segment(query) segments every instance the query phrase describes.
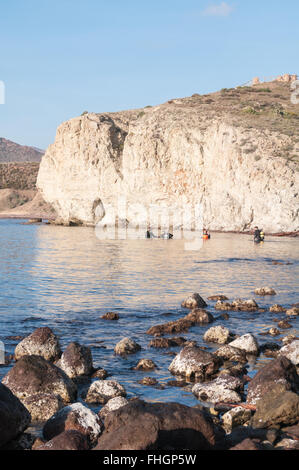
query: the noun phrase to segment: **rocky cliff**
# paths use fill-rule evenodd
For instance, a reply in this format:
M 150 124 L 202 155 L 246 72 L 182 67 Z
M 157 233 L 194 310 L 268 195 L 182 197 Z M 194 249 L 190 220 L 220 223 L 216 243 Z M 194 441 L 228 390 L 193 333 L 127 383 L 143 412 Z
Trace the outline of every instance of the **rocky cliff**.
M 243 231 L 258 225 L 268 232 L 295 231 L 299 230 L 298 209 L 299 106 L 291 103 L 290 85 L 276 81 L 272 83 L 224 90 L 208 95 L 194 95 L 188 98 L 171 100 L 158 106 L 122 112 L 97 114 L 88 113 L 64 123 L 58 128 L 55 143 L 48 148 L 41 162 L 37 183 L 44 199 L 52 204 L 63 223 L 77 222 L 94 225 L 106 214 L 117 211 L 120 196 L 124 196 L 131 207 L 127 213 L 118 215 L 130 221 L 145 222 L 137 204 L 148 207 L 152 204 L 170 207 L 173 212 L 171 216 L 174 224 L 180 224 L 182 214 L 186 211 L 186 204 L 193 206 L 201 203 L 204 223 L 210 230 Z

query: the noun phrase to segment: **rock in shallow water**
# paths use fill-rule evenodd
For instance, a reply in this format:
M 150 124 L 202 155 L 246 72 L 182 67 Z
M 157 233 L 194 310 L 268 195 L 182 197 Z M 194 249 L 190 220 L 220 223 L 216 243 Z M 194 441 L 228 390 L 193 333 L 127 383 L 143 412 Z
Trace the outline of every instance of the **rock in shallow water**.
M 295 340 L 283 347 L 279 350 L 279 355 L 281 355 L 287 357 L 295 366 L 299 366 L 299 340 Z
M 155 369 L 157 367 L 155 363 L 152 360 L 148 359 L 141 359 L 138 363 L 134 370 L 145 370 L 143 371 L 151 370 Z
M 58 359 L 61 353 L 60 345 L 58 340 L 50 328 L 46 327 L 42 327 L 35 330 L 32 334 L 25 338 L 16 346 L 15 351 L 15 359 L 18 360 L 22 357 L 26 355 L 37 355 L 41 356 L 45 359 L 50 361 L 54 361 Z
M 48 420 L 50 418 L 57 412 L 65 406 L 65 405 L 61 398 L 53 394 L 39 393 L 41 394 L 32 395 L 22 400 L 23 404 L 27 408 L 31 415 L 32 421 L 37 421 L 39 422 Z
M 203 298 L 197 293 L 194 293 L 184 300 L 181 305 L 183 308 L 194 309 L 199 308 L 203 308 L 207 307 L 207 305 Z
M 195 384 L 192 389 L 192 393 L 201 401 L 212 403 L 217 403 L 221 402 L 226 403 L 240 403 L 242 400 L 241 396 L 239 392 L 242 391 L 244 386 L 242 381 L 235 377 L 225 375 L 221 375 L 211 382 Z
M 259 288 L 256 288 L 254 292 L 257 295 L 263 296 L 268 295 L 276 295 L 276 293 L 274 289 L 269 287 L 263 287 Z
M 60 360 L 55 364 L 60 368 L 71 378 L 90 375 L 93 370 L 93 364 L 91 351 L 89 347 L 83 346 L 76 342 L 73 342 L 68 345 L 66 349 L 63 353 Z
M 88 403 L 100 403 L 104 404 L 108 402 L 112 398 L 120 396 L 126 397 L 126 391 L 124 387 L 114 380 L 98 380 L 93 382 L 89 388 L 86 397 L 85 401 Z
M 186 347 L 177 355 L 169 366 L 169 370 L 172 374 L 177 375 L 184 376 L 188 378 L 194 378 L 199 380 L 203 380 L 208 377 L 214 374 L 219 368 L 221 361 L 216 357 L 212 354 L 198 347 Z
M 141 346 L 133 340 L 130 338 L 125 337 L 115 346 L 114 352 L 115 350 L 115 354 L 122 355 L 132 354 L 140 350 L 141 350 Z
M 220 325 L 214 327 L 212 327 L 205 332 L 203 339 L 207 342 L 212 342 L 220 344 L 225 344 L 229 342 L 232 338 L 232 335 L 228 328 L 226 328 Z
M 240 349 L 244 351 L 249 354 L 257 355 L 259 352 L 259 348 L 258 343 L 255 337 L 251 334 L 245 334 L 231 342 L 230 341 L 230 346 L 233 347 Z
M 261 369 L 260 369 L 249 383 L 247 397 L 247 403 L 254 404 L 269 393 L 277 383 L 286 391 L 293 391 L 297 393 L 299 389 L 299 378 L 295 367 L 290 360 L 283 356 L 282 356 L 270 362 Z
M 40 393 L 53 394 L 59 396 L 66 403 L 74 401 L 76 399 L 77 391 L 77 387 L 67 375 L 60 369 L 40 356 L 31 355 L 22 357 L 6 375 L 2 382 L 21 400 Z

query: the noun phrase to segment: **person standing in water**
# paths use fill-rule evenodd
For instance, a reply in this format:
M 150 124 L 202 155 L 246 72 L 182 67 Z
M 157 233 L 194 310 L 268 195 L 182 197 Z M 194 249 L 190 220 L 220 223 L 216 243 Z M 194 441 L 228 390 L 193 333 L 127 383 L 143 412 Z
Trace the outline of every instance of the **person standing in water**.
M 257 226 L 255 227 L 254 228 L 254 241 L 255 243 L 259 243 L 263 241 L 264 241 L 264 234 L 263 230 L 260 230 Z

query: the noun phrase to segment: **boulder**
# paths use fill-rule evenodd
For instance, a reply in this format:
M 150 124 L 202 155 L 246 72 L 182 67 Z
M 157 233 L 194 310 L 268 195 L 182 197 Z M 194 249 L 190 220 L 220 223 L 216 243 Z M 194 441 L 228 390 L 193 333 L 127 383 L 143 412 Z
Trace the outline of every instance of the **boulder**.
M 209 377 L 218 371 L 221 361 L 216 357 L 212 354 L 198 347 L 194 346 L 192 347 L 186 347 L 180 351 L 169 366 L 169 370 L 172 374 L 186 377 L 190 379 L 194 378 L 198 380 L 203 380 Z
M 139 400 L 134 400 L 127 405 L 109 414 L 105 420 L 105 430 L 98 442 L 95 450 L 174 450 L 178 449 L 203 450 L 215 449 L 221 446 L 224 436 L 224 432 L 213 423 L 212 418 L 202 411 L 198 409 L 192 408 L 176 403 L 149 403 Z
M 259 351 L 259 348 L 258 343 L 255 337 L 251 334 L 245 334 L 231 342 L 229 346 L 234 347 L 242 350 L 249 354 L 258 355 Z
M 231 432 L 233 428 L 243 425 L 249 421 L 250 421 L 252 415 L 251 411 L 239 406 L 239 407 L 234 408 L 223 414 L 222 418 L 223 426 L 227 433 Z
M 103 380 L 107 378 L 109 374 L 108 373 L 105 369 L 101 368 L 100 368 L 96 370 L 95 371 L 91 376 L 91 378 L 95 378 Z
M 284 319 L 284 320 L 279 321 L 277 324 L 277 326 L 281 329 L 288 329 L 292 328 L 292 326 L 288 321 Z
M 56 436 L 52 439 L 45 443 L 34 447 L 34 450 L 42 451 L 46 450 L 47 451 L 72 451 L 70 450 L 76 451 L 89 450 L 90 447 L 86 436 L 79 432 L 75 430 L 68 430 L 62 432 Z
M 248 383 L 247 403 L 254 404 L 260 399 L 268 394 L 273 389 L 274 385 L 278 383 L 286 391 L 293 391 L 296 393 L 299 389 L 299 378 L 295 367 L 290 360 L 283 356 L 271 361 L 256 373 L 252 380 Z
M 133 340 L 130 338 L 125 337 L 121 341 L 117 343 L 114 350 L 116 355 L 124 355 L 136 353 L 137 351 L 141 350 L 141 346 Z
M 299 312 L 299 308 L 293 307 L 295 308 L 293 308 L 286 310 L 286 315 L 289 316 L 298 316 Z
M 281 355 L 287 357 L 295 366 L 299 366 L 299 340 L 295 340 L 290 343 L 282 347 L 279 351 L 279 355 Z
M 238 299 L 234 301 L 231 303 L 232 310 L 237 311 L 244 311 L 251 312 L 255 311 L 259 308 L 257 304 L 254 299 L 242 300 L 244 299 Z
M 188 297 L 182 302 L 181 306 L 184 308 L 193 309 L 191 310 L 198 308 L 206 308 L 207 306 L 206 302 L 204 300 L 198 293 L 194 293 Z
M 220 325 L 217 326 L 213 327 L 212 327 L 206 331 L 203 337 L 204 341 L 208 342 L 212 342 L 220 344 L 225 344 L 229 342 L 232 338 L 232 335 L 228 328 L 226 328 Z
M 73 378 L 83 376 L 87 376 L 91 374 L 93 370 L 93 364 L 91 351 L 89 347 L 83 346 L 76 342 L 73 342 L 68 345 L 66 349 L 63 353 L 60 359 L 56 364 L 59 367 L 66 373 L 68 377 Z
M 119 396 L 111 399 L 103 406 L 99 413 L 100 418 L 105 419 L 106 416 L 112 411 L 114 411 L 122 407 L 127 405 L 129 402 L 127 399 L 121 396 Z
M 220 300 L 218 300 L 215 305 L 215 309 L 217 310 L 221 310 L 228 311 L 233 310 L 231 303 Z
M 124 387 L 114 380 L 97 380 L 92 383 L 87 392 L 85 400 L 88 403 L 100 403 L 104 404 L 108 402 L 112 398 L 121 396 L 124 397 L 126 396 L 126 391 Z
M 102 316 L 101 315 L 101 319 L 110 320 L 115 321 L 119 319 L 119 314 L 114 312 L 108 312 Z
M 289 426 L 299 422 L 299 395 L 291 391 L 285 391 L 283 385 L 277 384 L 273 384 L 273 387 L 256 402 L 256 411 L 252 419 L 252 426 L 255 428 L 268 428 L 278 426 Z
M 102 423 L 99 417 L 91 410 L 82 404 L 78 402 L 63 408 L 59 411 L 46 422 L 43 428 L 43 435 L 46 440 L 49 440 L 65 431 L 74 430 L 83 434 L 91 445 L 95 444 L 103 429 Z
M 157 336 L 161 336 L 165 334 L 175 334 L 183 332 L 186 332 L 195 324 L 193 320 L 188 320 L 184 317 L 175 321 L 172 321 L 164 324 L 156 325 L 148 329 L 146 333 L 150 335 Z
M 229 299 L 224 295 L 213 295 L 209 297 L 208 296 L 208 300 L 213 301 L 225 301 Z
M 163 338 L 159 338 L 159 337 L 150 341 L 149 346 L 149 347 L 160 348 L 167 348 L 181 346 L 185 343 L 186 343 L 186 339 L 181 337 Z
M 254 291 L 255 294 L 258 295 L 262 296 L 269 295 L 276 295 L 276 293 L 274 289 L 269 287 L 263 287 L 261 288 L 256 288 Z
M 278 304 L 274 304 L 274 305 L 270 307 L 270 312 L 273 313 L 279 313 L 286 312 L 286 309 L 282 306 Z
M 59 396 L 66 403 L 76 400 L 77 388 L 70 378 L 60 369 L 40 356 L 31 355 L 29 356 L 23 356 L 5 376 L 2 382 L 21 400 L 33 395 L 41 393 L 52 394 Z
M 1 447 L 17 437 L 29 426 L 31 419 L 30 413 L 15 395 L 4 385 L 0 383 L 0 447 Z
M 60 357 L 61 351 L 60 345 L 58 340 L 50 328 L 46 327 L 42 327 L 35 330 L 32 334 L 25 338 L 16 346 L 15 351 L 15 359 L 18 360 L 22 357 L 26 355 L 36 355 L 41 356 L 45 359 L 49 361 L 55 361 Z
M 244 385 L 242 381 L 235 377 L 225 375 L 221 375 L 211 382 L 195 384 L 193 388 L 192 387 L 192 392 L 200 401 L 212 403 L 239 403 L 243 400 L 239 392 L 243 390 Z
M 190 321 L 194 324 L 202 324 L 211 323 L 215 320 L 214 319 L 213 315 L 205 310 L 201 309 L 194 309 L 188 314 L 184 317 L 185 320 Z
M 36 422 L 46 421 L 62 408 L 64 407 L 64 403 L 60 397 L 53 394 L 40 393 L 38 394 L 32 395 L 22 400 L 22 402 L 27 409 L 30 413 L 32 421 L 38 421 Z
M 138 363 L 134 369 L 135 370 L 141 370 L 146 371 L 155 369 L 157 367 L 155 363 L 150 359 L 141 359 Z
M 247 363 L 246 353 L 245 351 L 238 348 L 234 347 L 229 344 L 230 345 L 225 345 L 221 347 L 216 351 L 214 353 L 215 356 L 222 359 L 224 361 L 230 361 L 242 363 Z
M 138 382 L 139 384 L 149 386 L 154 386 L 158 385 L 158 383 L 157 379 L 156 379 L 152 377 L 145 377 L 139 381 Z

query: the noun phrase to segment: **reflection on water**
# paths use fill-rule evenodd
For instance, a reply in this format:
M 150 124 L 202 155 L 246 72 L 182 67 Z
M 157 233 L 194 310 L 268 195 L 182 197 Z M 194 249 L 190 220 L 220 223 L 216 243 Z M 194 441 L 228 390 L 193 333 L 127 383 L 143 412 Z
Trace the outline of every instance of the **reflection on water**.
M 262 245 L 255 245 L 249 235 L 213 234 L 212 239 L 204 243 L 201 251 L 186 251 L 184 240 L 126 240 L 106 241 L 97 239 L 93 228 L 59 227 L 48 225 L 25 225 L 15 220 L 0 220 L 1 245 L 0 250 L 0 280 L 1 284 L 0 303 L 1 339 L 13 335 L 27 335 L 39 326 L 50 326 L 60 338 L 63 346 L 74 340 L 91 346 L 95 365 L 106 368 L 113 376 L 126 386 L 129 395 L 138 394 L 149 400 L 173 400 L 195 405 L 196 400 L 191 394 L 180 389 L 168 387 L 162 390 L 144 386 L 137 383 L 145 374 L 130 370 L 141 357 L 152 358 L 160 368 L 156 371 L 146 374 L 157 378 L 161 384 L 172 378 L 167 369 L 172 359 L 171 350 L 155 350 L 148 347 L 150 337 L 144 333 L 152 325 L 170 321 L 188 313 L 180 308 L 180 303 L 189 293 L 198 292 L 206 299 L 210 295 L 223 293 L 230 298 L 254 298 L 254 287 L 269 286 L 276 289 L 278 296 L 256 299 L 259 305 L 268 307 L 275 302 L 287 306 L 298 301 L 296 294 L 298 275 L 298 243 L 296 239 L 271 237 Z M 234 332 L 240 334 L 251 332 L 257 334 L 275 325 L 274 318 L 284 318 L 283 314 L 231 312 L 229 320 L 218 320 Z M 142 351 L 125 360 L 113 355 L 115 343 L 125 336 L 131 336 L 142 345 Z M 196 326 L 183 336 L 203 344 L 202 336 L 208 327 Z M 100 319 L 101 314 L 111 310 L 119 312 L 121 319 L 117 322 L 108 322 Z M 258 336 L 259 342 L 278 341 L 281 337 Z M 16 342 L 5 340 L 7 352 L 13 352 Z M 213 309 L 214 304 L 210 302 L 209 307 L 214 316 L 220 316 Z M 254 371 L 258 365 L 252 363 L 249 370 Z M 1 377 L 6 372 L 6 368 L 0 368 Z M 273 260 L 281 262 L 290 264 L 273 264 Z M 205 344 L 211 351 L 216 347 Z M 286 329 L 283 334 L 295 333 Z

